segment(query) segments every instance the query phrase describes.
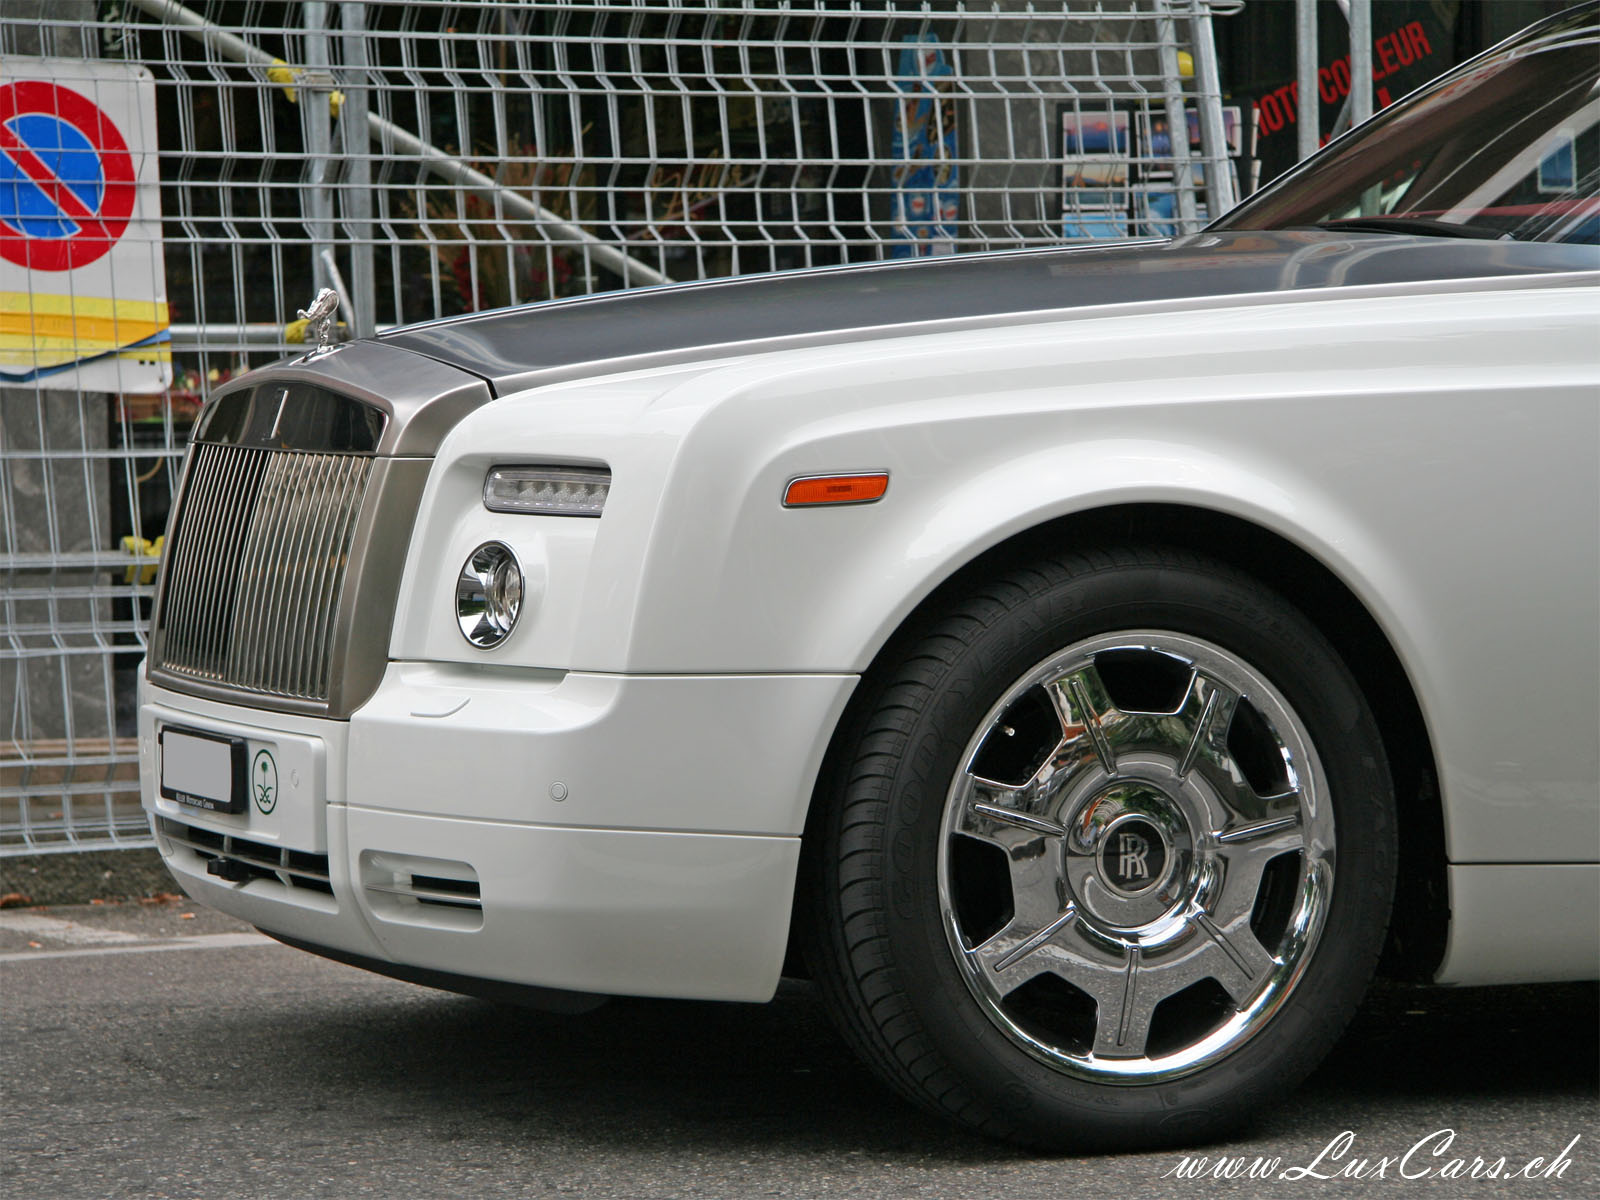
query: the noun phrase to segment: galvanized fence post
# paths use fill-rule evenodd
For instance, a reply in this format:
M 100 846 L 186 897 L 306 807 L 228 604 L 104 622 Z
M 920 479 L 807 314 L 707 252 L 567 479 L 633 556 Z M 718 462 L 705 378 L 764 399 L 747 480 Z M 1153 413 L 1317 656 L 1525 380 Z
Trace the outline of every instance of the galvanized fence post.
M 368 136 L 370 65 L 365 3 L 361 0 L 347 0 L 340 4 L 342 63 L 340 80 L 343 102 L 337 126 L 339 156 L 345 170 L 339 191 L 342 220 L 351 267 L 349 283 L 354 312 L 354 337 L 371 337 L 376 331 L 376 278 L 374 266 L 375 229 L 373 224 L 371 143 Z
M 1176 24 L 1172 10 L 1175 0 L 1161 0 L 1160 16 L 1156 23 L 1156 33 L 1165 89 L 1165 110 L 1167 116 L 1176 200 L 1176 222 L 1179 233 L 1191 232 L 1199 227 L 1195 197 L 1196 188 L 1187 133 L 1188 124 L 1178 54 Z
M 1317 74 L 1317 47 L 1316 0 L 1296 0 L 1297 148 L 1297 160 L 1302 161 L 1315 153 L 1320 143 L 1320 99 Z

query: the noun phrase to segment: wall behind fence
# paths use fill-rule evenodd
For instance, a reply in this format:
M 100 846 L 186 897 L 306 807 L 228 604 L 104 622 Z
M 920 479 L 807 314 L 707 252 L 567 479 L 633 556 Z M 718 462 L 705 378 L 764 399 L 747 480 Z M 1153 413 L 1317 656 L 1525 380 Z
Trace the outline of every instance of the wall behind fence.
M 1050 245 L 1084 237 L 1162 236 L 1193 229 L 1235 194 L 1203 0 L 1101 0 L 1095 3 L 640 0 L 448 4 L 8 0 L 0 12 L 0 689 L 7 725 L 0 739 L 0 854 L 149 844 L 137 801 L 134 689 L 159 547 L 189 428 L 210 386 L 299 347 L 297 312 L 322 285 L 338 292 L 344 337 L 455 313 L 637 285 L 891 257 Z

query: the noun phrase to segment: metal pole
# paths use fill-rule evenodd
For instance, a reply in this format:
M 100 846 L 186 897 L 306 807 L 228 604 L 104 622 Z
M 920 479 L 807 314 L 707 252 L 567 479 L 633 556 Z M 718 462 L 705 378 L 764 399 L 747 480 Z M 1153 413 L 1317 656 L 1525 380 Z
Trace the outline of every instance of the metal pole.
M 367 118 L 368 133 L 390 153 L 413 156 L 439 177 L 477 192 L 499 197 L 505 209 L 534 222 L 554 238 L 583 244 L 593 259 L 622 276 L 624 284 L 665 284 L 673 281 L 661 271 L 630 256 L 520 194 L 497 184 L 494 180 L 371 111 Z M 128 0 L 129 4 L 176 26 L 234 61 L 270 69 L 285 68 L 293 78 L 301 73 L 239 38 L 223 30 L 173 0 Z
M 1371 0 L 1350 0 L 1349 20 L 1350 26 L 1351 64 L 1352 127 L 1359 126 L 1373 114 L 1373 76 L 1372 57 L 1373 45 L 1371 15 Z
M 340 149 L 345 168 L 340 207 L 346 229 L 351 268 L 351 283 L 354 311 L 353 332 L 356 337 L 371 337 L 376 331 L 376 277 L 374 267 L 374 244 L 371 145 L 366 133 L 369 117 L 368 91 L 371 82 L 364 2 L 347 0 L 340 5 L 342 31 L 343 89 L 345 98 L 338 127 Z
M 1298 93 L 1297 100 L 1297 159 L 1302 162 L 1318 149 L 1320 141 L 1320 102 L 1317 77 L 1317 45 L 1316 0 L 1296 0 L 1296 68 Z
M 1189 156 L 1188 129 L 1178 62 L 1175 25 L 1169 0 L 1161 5 L 1156 31 L 1162 75 L 1166 92 L 1166 109 L 1170 134 L 1170 144 L 1173 161 L 1173 183 L 1177 207 L 1177 225 L 1179 234 L 1192 233 L 1198 225 L 1193 174 Z
M 1370 118 L 1373 112 L 1373 90 L 1371 0 L 1350 0 L 1351 90 L 1351 116 L 1352 128 L 1357 127 Z M 1363 192 L 1360 211 L 1364 215 L 1375 215 L 1381 208 L 1381 189 L 1376 185 Z
M 1206 164 L 1206 180 L 1209 219 L 1215 220 L 1237 203 L 1226 135 L 1222 115 L 1220 73 L 1214 44 L 1211 11 L 1205 0 L 1192 0 L 1191 37 L 1197 89 L 1196 101 L 1199 118 L 1202 156 Z
M 327 4 L 322 0 L 306 0 L 302 7 L 305 31 L 305 69 L 297 81 L 300 96 L 313 98 L 312 102 L 299 104 L 307 156 L 302 196 L 311 243 L 314 291 L 333 285 L 333 275 L 329 270 L 333 248 L 332 141 L 329 105 L 322 99 L 333 91 L 327 35 Z M 353 326 L 353 312 L 345 311 L 345 320 Z

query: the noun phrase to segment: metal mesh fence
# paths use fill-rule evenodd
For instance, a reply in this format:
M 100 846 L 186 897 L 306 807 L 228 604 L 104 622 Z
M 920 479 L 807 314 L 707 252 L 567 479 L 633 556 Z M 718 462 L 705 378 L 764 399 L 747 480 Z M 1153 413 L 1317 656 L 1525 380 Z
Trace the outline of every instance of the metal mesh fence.
M 330 3 L 8 0 L 0 10 L 0 680 L 8 726 L 0 738 L 0 854 L 148 843 L 137 801 L 133 684 L 165 521 L 189 427 L 210 386 L 298 347 L 297 309 L 321 285 L 336 289 L 346 337 L 427 318 L 620 287 L 872 259 L 1185 232 L 1233 202 L 1243 130 L 1222 110 L 1205 0 L 867 2 L 860 0 L 547 0 L 538 4 Z

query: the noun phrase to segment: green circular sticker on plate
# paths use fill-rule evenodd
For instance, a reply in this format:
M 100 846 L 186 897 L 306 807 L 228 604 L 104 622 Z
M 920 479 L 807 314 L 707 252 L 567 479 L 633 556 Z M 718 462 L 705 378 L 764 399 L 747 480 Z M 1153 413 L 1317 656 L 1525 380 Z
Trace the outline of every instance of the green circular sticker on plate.
M 250 784 L 252 797 L 257 808 L 263 814 L 270 814 L 276 806 L 278 794 L 278 774 L 275 762 L 269 751 L 261 750 L 256 753 L 252 762 Z

